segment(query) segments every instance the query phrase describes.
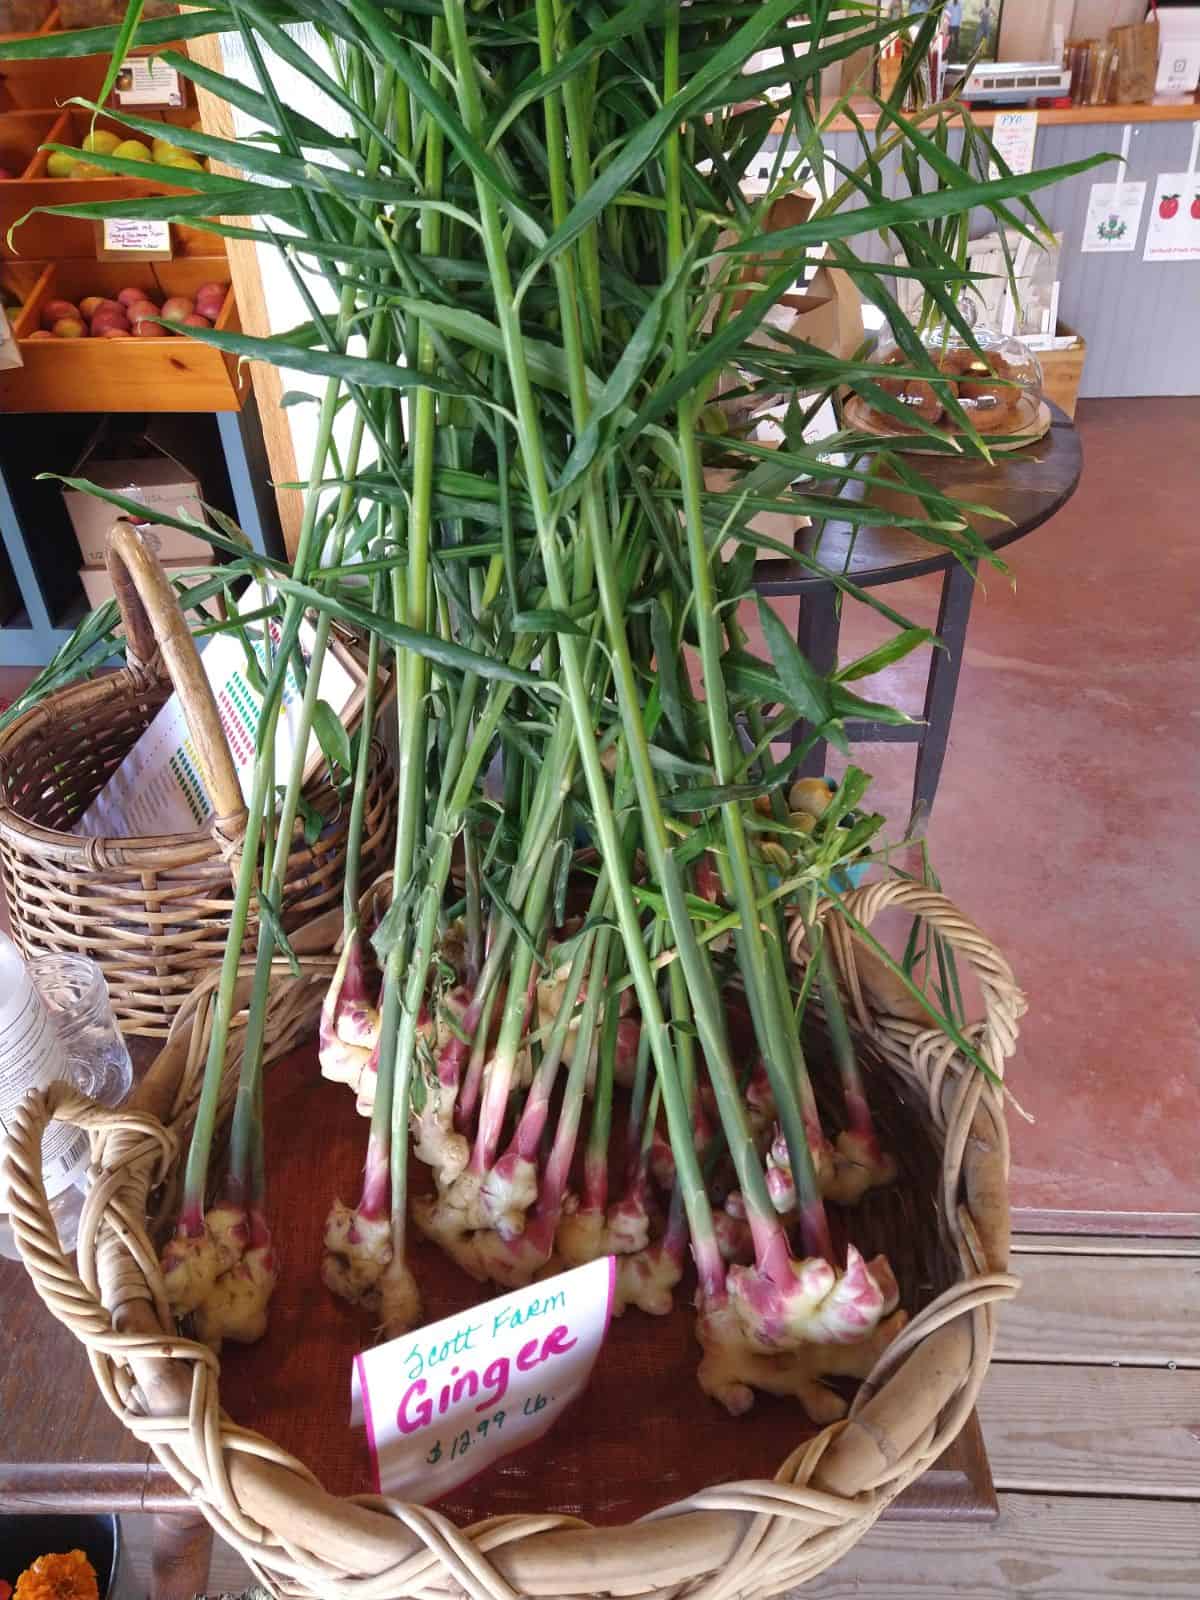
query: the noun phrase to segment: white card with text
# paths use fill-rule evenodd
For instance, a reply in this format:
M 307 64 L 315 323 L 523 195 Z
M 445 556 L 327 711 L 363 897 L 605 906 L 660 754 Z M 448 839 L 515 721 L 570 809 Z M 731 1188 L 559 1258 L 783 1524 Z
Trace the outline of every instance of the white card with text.
M 1013 175 L 1025 175 L 1033 170 L 1038 121 L 1038 111 L 998 111 L 991 132 L 991 138 L 997 152 Z M 1000 169 L 994 160 L 990 165 L 989 177 L 993 180 L 1000 176 Z
M 353 1367 L 351 1423 L 366 1425 L 378 1492 L 429 1505 L 497 1461 L 541 1438 L 585 1388 L 609 1327 L 615 1279 L 615 1257 L 608 1256 L 480 1305 L 357 1355 Z

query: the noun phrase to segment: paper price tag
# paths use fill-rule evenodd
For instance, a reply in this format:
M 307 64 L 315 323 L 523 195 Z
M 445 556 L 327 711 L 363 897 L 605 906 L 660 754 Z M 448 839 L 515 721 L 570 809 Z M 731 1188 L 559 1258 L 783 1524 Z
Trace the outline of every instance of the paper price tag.
M 353 1368 L 351 1422 L 366 1425 L 379 1492 L 423 1504 L 432 1503 L 494 1463 L 542 1437 L 585 1388 L 610 1323 L 616 1260 L 610 1256 L 478 1306 L 358 1355 Z
M 143 255 L 148 252 L 163 252 L 168 259 L 171 254 L 170 226 L 167 221 L 105 218 L 103 222 L 102 248 L 108 253 Z
M 1038 118 L 1038 111 L 1002 111 L 997 113 L 991 135 L 996 150 L 1014 175 L 1025 175 L 1033 170 Z M 991 162 L 989 176 L 993 180 L 1001 176 L 997 163 Z

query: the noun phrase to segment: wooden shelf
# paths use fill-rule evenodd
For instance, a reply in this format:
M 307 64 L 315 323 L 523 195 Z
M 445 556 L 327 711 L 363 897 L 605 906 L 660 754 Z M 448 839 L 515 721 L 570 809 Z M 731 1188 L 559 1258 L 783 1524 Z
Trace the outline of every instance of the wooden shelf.
M 1160 97 L 1146 103 L 1124 104 L 1081 105 L 1064 108 L 1039 107 L 1039 126 L 1111 124 L 1119 126 L 1130 124 L 1192 121 L 1200 118 L 1200 95 Z M 864 97 L 850 101 L 854 111 L 865 127 L 872 128 L 878 121 L 878 110 L 873 101 Z M 855 125 L 849 116 L 834 117 L 825 130 L 830 133 L 852 131 Z M 986 127 L 994 124 L 998 110 L 981 108 L 972 113 L 976 123 Z M 771 129 L 776 134 L 786 132 L 786 119 L 780 117 Z M 1013 106 L 1002 109 L 1033 109 Z

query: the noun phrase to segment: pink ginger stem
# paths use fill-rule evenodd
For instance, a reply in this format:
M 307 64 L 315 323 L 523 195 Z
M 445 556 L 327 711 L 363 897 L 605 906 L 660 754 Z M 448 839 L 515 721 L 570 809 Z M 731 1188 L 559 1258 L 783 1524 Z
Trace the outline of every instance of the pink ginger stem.
M 832 1263 L 835 1259 L 826 1211 L 819 1194 L 815 1199 L 804 1203 L 799 1208 L 799 1218 L 802 1247 L 806 1256 L 818 1256 Z
M 606 1207 L 608 1194 L 608 1174 L 607 1151 L 599 1152 L 590 1149 L 585 1153 L 583 1177 L 583 1209 L 603 1211 Z
M 380 1220 L 390 1217 L 390 1141 L 385 1137 L 378 1137 L 373 1134 L 369 1137 L 364 1172 L 364 1184 L 358 1208 L 358 1215 L 366 1220 Z
M 479 1011 L 467 1074 L 456 1099 L 454 1111 L 455 1126 L 460 1133 L 469 1133 L 480 1094 L 487 1054 L 487 1044 L 494 1007 L 499 991 L 497 985 L 492 984 L 488 990 Z
M 846 1111 L 849 1130 L 865 1142 L 873 1152 L 877 1153 L 879 1148 L 876 1132 L 868 1103 L 861 1091 L 846 1089 L 845 1094 Z
M 531 1089 L 509 1147 L 509 1152 L 525 1160 L 535 1161 L 548 1118 L 550 1101 L 549 1088 L 542 1081 L 541 1070 Z
M 512 1087 L 516 1055 L 514 1050 L 507 1050 L 502 1058 L 498 1053 L 488 1065 L 483 1097 L 470 1166 L 471 1171 L 481 1175 L 490 1170 L 498 1150 Z M 519 1031 L 522 1036 L 528 1031 L 536 996 L 538 968 L 535 963 L 531 968 L 526 988 L 525 1004 Z
M 680 1266 L 684 1261 L 689 1232 L 681 1188 L 677 1183 L 672 1194 L 667 1223 L 662 1242 L 663 1251 Z

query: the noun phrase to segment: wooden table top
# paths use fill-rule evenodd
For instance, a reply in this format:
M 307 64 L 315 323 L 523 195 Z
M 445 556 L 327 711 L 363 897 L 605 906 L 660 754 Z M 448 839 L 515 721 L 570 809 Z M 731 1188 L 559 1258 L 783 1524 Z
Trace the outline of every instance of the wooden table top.
M 1061 410 L 1051 404 L 1051 428 L 1044 438 L 1019 450 L 997 455 L 991 463 L 977 457 L 918 455 L 911 462 L 915 470 L 954 497 L 991 508 L 1008 520 L 996 521 L 971 512 L 966 520 L 992 550 L 998 551 L 1036 529 L 1056 514 L 1076 489 L 1082 472 L 1082 450 L 1077 430 Z M 887 524 L 887 514 L 920 515 L 920 504 L 910 495 L 861 484 L 848 484 L 844 497 L 880 506 L 880 522 L 863 527 L 832 520 L 800 530 L 796 547 L 828 568 L 845 575 L 862 587 L 873 587 L 944 569 L 956 558 L 905 529 Z M 755 571 L 755 588 L 766 595 L 794 593 L 826 581 L 799 564 L 781 558 L 760 560 Z

